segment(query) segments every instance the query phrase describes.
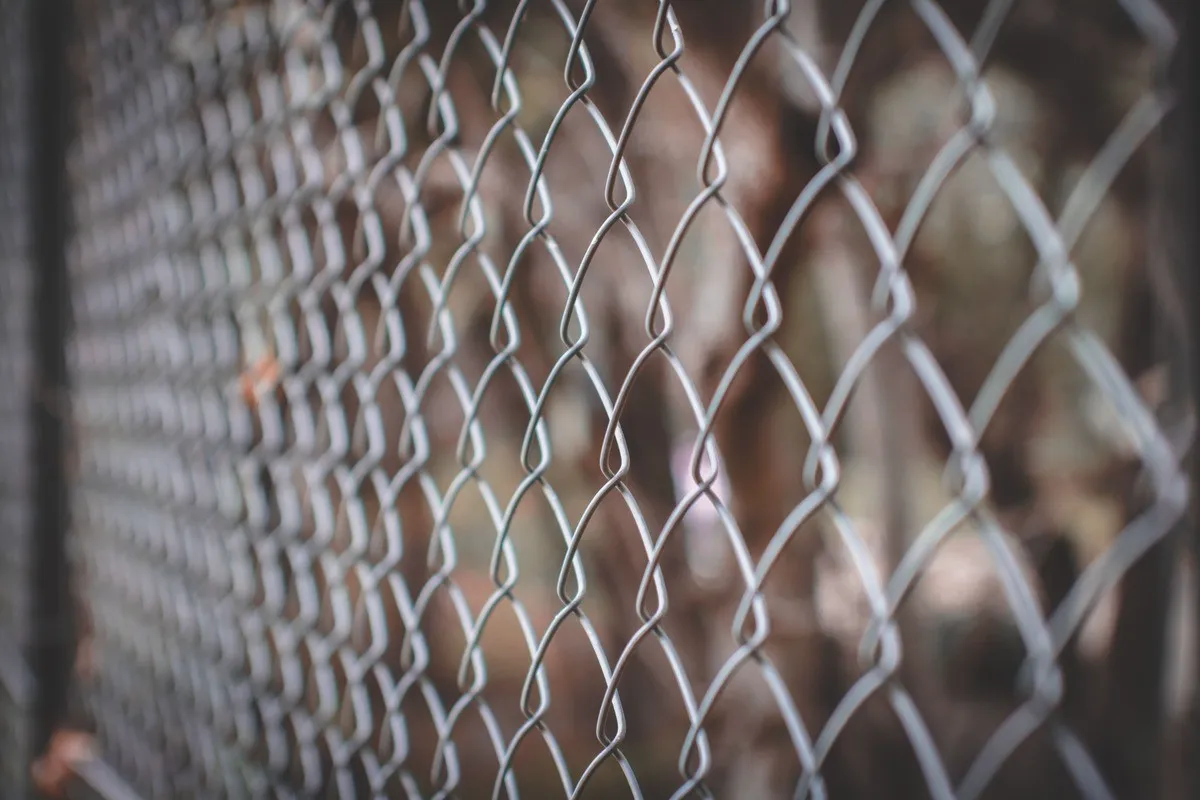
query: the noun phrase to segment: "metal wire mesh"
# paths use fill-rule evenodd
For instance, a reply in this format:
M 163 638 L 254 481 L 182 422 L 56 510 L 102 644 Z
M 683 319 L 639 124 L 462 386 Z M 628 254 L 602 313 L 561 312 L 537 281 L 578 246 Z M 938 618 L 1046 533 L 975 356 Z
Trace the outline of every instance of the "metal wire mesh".
M 1142 555 L 1168 546 L 1186 507 L 1190 420 L 1161 421 L 1154 367 L 1171 355 L 1139 340 L 1166 296 L 1146 257 L 1153 137 L 1171 101 L 1159 73 L 1177 34 L 1157 4 L 991 3 L 737 4 L 252 2 L 80 3 L 78 137 L 70 162 L 77 232 L 69 248 L 75 328 L 70 351 L 79 452 L 72 533 L 96 662 L 84 690 L 104 758 L 145 796 L 985 796 L 1124 796 L 1149 774 L 1141 749 L 1159 736 L 1112 723 L 1142 717 L 1117 703 L 1089 712 L 1088 681 L 1112 688 L 1130 657 L 1163 672 L 1163 655 L 1130 648 L 1124 616 Z M 4 167 L 4 331 L 23 331 L 18 198 L 11 151 Z M 20 446 L 21 347 L 0 360 L 5 449 Z M 4 537 L 22 529 L 20 475 L 4 472 Z M 1065 546 L 1081 564 L 1059 591 L 1046 564 Z M 6 102 L 5 131 L 22 124 Z

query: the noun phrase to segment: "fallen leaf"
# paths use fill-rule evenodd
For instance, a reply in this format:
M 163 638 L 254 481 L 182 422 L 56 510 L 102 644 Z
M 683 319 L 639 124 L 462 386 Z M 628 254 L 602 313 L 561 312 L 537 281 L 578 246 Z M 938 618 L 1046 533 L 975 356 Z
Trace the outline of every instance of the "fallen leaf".
M 252 410 L 257 408 L 260 398 L 275 388 L 278 382 L 281 370 L 278 361 L 270 354 L 264 354 L 257 359 L 242 372 L 239 381 L 240 392 L 243 400 Z
M 34 784 L 41 793 L 49 797 L 63 797 L 67 781 L 80 763 L 90 760 L 94 754 L 92 735 L 79 731 L 66 729 L 57 731 L 52 737 L 45 754 L 34 762 L 31 772 Z

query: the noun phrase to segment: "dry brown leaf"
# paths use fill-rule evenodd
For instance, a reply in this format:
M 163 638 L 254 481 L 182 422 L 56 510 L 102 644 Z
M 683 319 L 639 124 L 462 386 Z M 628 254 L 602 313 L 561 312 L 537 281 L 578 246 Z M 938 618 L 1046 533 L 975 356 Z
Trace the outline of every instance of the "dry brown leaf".
M 259 399 L 277 386 L 281 371 L 279 363 L 272 354 L 264 354 L 251 363 L 242 373 L 239 380 L 239 389 L 243 400 L 251 410 L 257 408 Z
M 52 737 L 45 754 L 32 765 L 32 778 L 35 785 L 40 792 L 49 797 L 62 797 L 68 780 L 80 763 L 90 760 L 94 753 L 92 736 L 84 732 L 66 729 L 57 731 Z

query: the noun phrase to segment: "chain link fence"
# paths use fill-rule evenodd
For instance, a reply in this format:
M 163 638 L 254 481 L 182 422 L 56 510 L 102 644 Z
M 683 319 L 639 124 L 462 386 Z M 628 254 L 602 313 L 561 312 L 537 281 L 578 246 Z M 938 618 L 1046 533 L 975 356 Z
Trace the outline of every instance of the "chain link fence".
M 1199 595 L 1190 505 L 1192 309 L 1183 223 L 1191 205 L 1190 97 L 1179 82 L 1183 8 L 1144 0 L 600 1 L 75 0 L 69 20 L 37 4 L 6 0 L 0 94 L 0 706 L 0 781 L 129 797 L 1188 797 L 1193 788 Z M 69 115 L 55 114 L 51 63 L 70 71 Z M 56 202 L 58 154 L 70 202 Z

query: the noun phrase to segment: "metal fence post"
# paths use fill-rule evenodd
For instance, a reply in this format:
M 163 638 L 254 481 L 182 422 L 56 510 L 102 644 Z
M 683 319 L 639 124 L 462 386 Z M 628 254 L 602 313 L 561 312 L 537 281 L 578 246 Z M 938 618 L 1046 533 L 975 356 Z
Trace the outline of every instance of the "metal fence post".
M 1161 347 L 1171 366 L 1170 412 L 1174 421 L 1190 419 L 1191 442 L 1186 464 L 1190 477 L 1190 512 L 1180 523 L 1181 549 L 1172 553 L 1191 551 L 1193 567 L 1200 566 L 1200 513 L 1196 492 L 1200 482 L 1200 452 L 1195 437 L 1196 424 L 1200 421 L 1200 394 L 1197 390 L 1197 358 L 1200 353 L 1200 282 L 1196 274 L 1198 243 L 1194 228 L 1196 214 L 1200 207 L 1196 130 L 1200 82 L 1195 81 L 1196 57 L 1196 1 L 1180 0 L 1169 4 L 1179 36 L 1167 69 L 1167 79 L 1176 103 L 1163 128 L 1164 163 L 1156 175 L 1163 219 L 1160 260 L 1166 281 L 1180 299 L 1178 306 L 1181 318 L 1160 326 Z M 1200 686 L 1200 676 L 1191 675 L 1191 708 L 1183 712 L 1181 739 L 1173 750 L 1174 790 L 1169 797 L 1196 797 L 1200 792 Z M 1195 597 L 1183 599 L 1193 605 L 1190 615 L 1193 641 L 1200 642 L 1200 585 L 1195 585 Z M 1179 569 L 1172 569 L 1176 580 L 1182 577 Z
M 65 158 L 69 139 L 69 83 L 67 59 L 70 2 L 31 2 L 30 32 L 31 77 L 30 110 L 33 135 L 29 193 L 31 220 L 31 264 L 34 270 L 34 392 L 32 413 L 34 489 L 30 582 L 32 624 L 27 656 L 36 682 L 32 714 L 31 753 L 42 753 L 64 713 L 74 647 L 66 552 L 66 537 L 68 524 L 66 463 L 67 439 L 66 397 L 67 375 L 65 345 L 68 318 L 67 307 L 66 244 L 68 237 L 68 196 Z
M 1200 355 L 1200 280 L 1197 276 L 1197 239 L 1194 227 L 1197 212 L 1200 208 L 1200 171 L 1200 161 L 1197 157 L 1197 115 L 1200 111 L 1200 82 L 1195 79 L 1197 35 L 1197 2 L 1181 2 L 1179 16 L 1181 38 L 1176 54 L 1174 75 L 1180 102 L 1177 124 L 1176 154 L 1180 160 L 1177 173 L 1181 177 L 1174 235 L 1179 255 L 1175 261 L 1176 281 L 1186 301 L 1189 325 L 1186 352 L 1186 382 L 1195 419 L 1200 423 L 1200 393 L 1197 389 L 1197 360 Z M 1189 750 L 1182 759 L 1187 771 L 1183 796 L 1192 797 L 1200 795 L 1200 676 L 1193 676 L 1191 719 L 1186 721 L 1185 741 Z M 1200 485 L 1200 449 L 1194 441 L 1190 457 L 1192 502 L 1189 523 L 1194 567 L 1200 569 L 1200 510 L 1197 506 L 1197 489 Z M 1200 582 L 1196 582 L 1194 609 L 1195 640 L 1200 643 Z

